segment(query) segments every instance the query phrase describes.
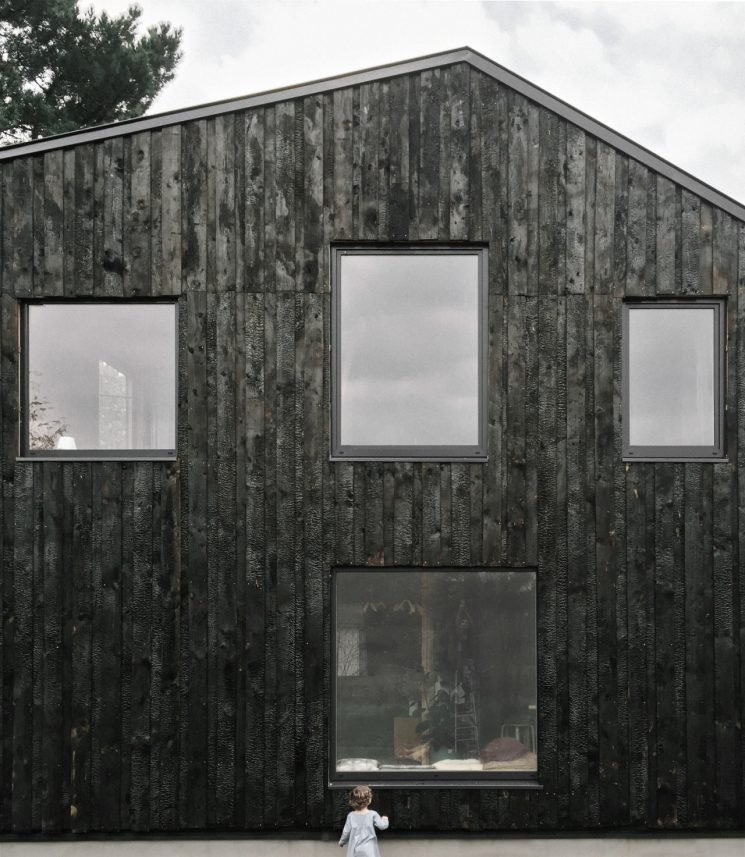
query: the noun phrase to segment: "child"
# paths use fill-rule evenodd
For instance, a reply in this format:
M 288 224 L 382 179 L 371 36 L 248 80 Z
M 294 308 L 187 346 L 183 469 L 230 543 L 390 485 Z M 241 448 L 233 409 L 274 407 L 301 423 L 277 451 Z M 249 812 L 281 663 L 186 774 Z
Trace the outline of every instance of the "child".
M 351 790 L 349 797 L 349 804 L 353 809 L 348 815 L 339 844 L 341 848 L 348 841 L 347 857 L 380 857 L 375 829 L 376 826 L 381 830 L 387 829 L 389 825 L 388 817 L 379 815 L 376 811 L 368 809 L 372 799 L 372 790 L 367 786 L 357 786 Z

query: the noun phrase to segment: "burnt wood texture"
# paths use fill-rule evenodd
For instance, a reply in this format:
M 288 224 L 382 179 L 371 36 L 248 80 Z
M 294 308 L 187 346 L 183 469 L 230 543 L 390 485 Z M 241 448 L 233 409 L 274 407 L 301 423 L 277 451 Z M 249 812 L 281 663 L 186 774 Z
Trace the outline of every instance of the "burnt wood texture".
M 334 565 L 533 566 L 538 568 L 539 791 L 400 788 L 379 793 L 398 830 L 589 831 L 744 830 L 743 717 L 745 693 L 745 454 L 745 256 L 745 224 L 472 67 L 461 63 L 172 126 L 3 161 L 0 350 L 1 542 L 0 833 L 62 834 L 317 831 L 341 823 L 343 796 L 326 787 L 329 696 L 329 570 Z M 330 241 L 485 241 L 489 247 L 487 463 L 329 462 Z M 29 298 L 141 298 L 172 296 L 179 306 L 178 455 L 177 461 L 18 461 L 19 301 Z M 624 296 L 719 295 L 727 297 L 727 461 L 712 463 L 622 463 L 621 308 Z

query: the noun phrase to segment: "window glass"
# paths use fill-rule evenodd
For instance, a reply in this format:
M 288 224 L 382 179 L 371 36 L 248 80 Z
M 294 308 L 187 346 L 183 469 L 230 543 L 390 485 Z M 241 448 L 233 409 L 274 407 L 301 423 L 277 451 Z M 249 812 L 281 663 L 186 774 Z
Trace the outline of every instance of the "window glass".
M 173 451 L 175 446 L 176 357 L 175 304 L 135 304 L 50 303 L 27 306 L 28 344 L 27 366 L 28 378 L 27 446 L 30 453 L 51 452 L 66 454 L 126 450 Z
M 668 302 L 656 304 L 643 303 L 626 305 L 625 355 L 626 387 L 625 427 L 627 452 L 681 458 L 722 453 L 721 377 L 724 363 L 720 331 L 723 314 L 721 302 Z
M 629 318 L 630 440 L 632 445 L 713 445 L 715 437 L 715 387 L 714 308 L 670 307 L 631 313 Z
M 536 771 L 536 572 L 527 570 L 359 570 L 340 570 L 335 573 L 335 725 L 333 766 L 340 780 L 363 772 L 372 781 L 402 776 L 414 778 L 532 776 Z
M 341 449 L 382 458 L 392 450 L 450 449 L 454 454 L 478 454 L 482 439 L 481 416 L 482 377 L 481 252 L 367 252 L 338 250 L 337 289 L 338 334 L 336 376 L 338 386 L 337 445 Z

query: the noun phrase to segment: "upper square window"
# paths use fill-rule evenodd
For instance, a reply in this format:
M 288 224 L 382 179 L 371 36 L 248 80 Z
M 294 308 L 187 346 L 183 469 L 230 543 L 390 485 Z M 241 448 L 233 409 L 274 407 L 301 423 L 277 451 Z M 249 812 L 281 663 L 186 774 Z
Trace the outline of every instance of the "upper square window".
M 29 456 L 88 457 L 147 457 L 176 455 L 176 307 L 174 303 L 75 302 L 28 303 L 24 308 L 24 398 L 22 434 L 22 453 Z
M 333 252 L 333 359 L 332 458 L 343 459 L 425 460 L 485 459 L 486 369 L 486 252 L 485 248 L 429 247 L 336 247 Z
M 652 302 L 626 302 L 623 308 L 624 457 L 630 460 L 708 460 L 725 457 L 724 431 L 725 330 L 725 305 L 722 299 L 696 300 L 659 300 Z

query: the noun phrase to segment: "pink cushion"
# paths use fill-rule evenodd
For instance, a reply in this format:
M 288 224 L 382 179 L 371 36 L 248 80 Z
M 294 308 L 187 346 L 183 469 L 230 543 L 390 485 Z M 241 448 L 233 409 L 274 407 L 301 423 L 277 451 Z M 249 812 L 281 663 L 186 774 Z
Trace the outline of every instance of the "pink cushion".
M 493 740 L 483 747 L 480 754 L 482 761 L 487 762 L 511 761 L 524 755 L 528 752 L 528 748 L 517 739 L 509 737 L 501 737 Z

